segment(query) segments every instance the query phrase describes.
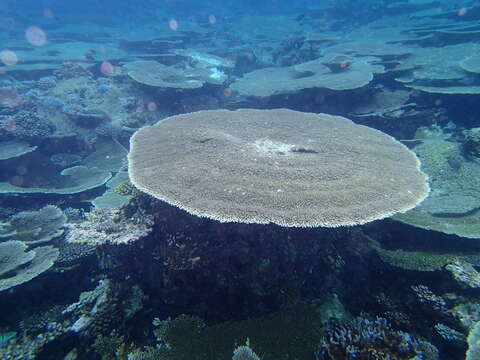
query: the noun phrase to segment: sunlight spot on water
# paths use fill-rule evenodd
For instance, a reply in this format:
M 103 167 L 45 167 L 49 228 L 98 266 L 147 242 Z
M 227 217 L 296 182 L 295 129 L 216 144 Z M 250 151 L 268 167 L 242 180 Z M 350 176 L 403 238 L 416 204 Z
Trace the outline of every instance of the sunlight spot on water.
M 14 52 L 10 50 L 2 50 L 0 53 L 0 61 L 5 65 L 16 65 L 18 62 L 18 57 L 15 52 Z
M 45 32 L 40 28 L 37 26 L 31 26 L 26 29 L 25 34 L 26 40 L 32 45 L 40 47 L 46 45 L 47 43 L 47 36 Z

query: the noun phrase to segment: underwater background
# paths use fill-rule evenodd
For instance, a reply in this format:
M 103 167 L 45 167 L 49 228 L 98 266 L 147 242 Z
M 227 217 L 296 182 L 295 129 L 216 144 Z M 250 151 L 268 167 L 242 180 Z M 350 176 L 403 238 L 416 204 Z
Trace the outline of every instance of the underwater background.
M 117 1 L 1 0 L 0 13 L 0 359 L 41 359 L 302 360 L 388 360 L 480 359 L 480 5 L 479 1 L 391 0 L 243 1 L 157 0 Z

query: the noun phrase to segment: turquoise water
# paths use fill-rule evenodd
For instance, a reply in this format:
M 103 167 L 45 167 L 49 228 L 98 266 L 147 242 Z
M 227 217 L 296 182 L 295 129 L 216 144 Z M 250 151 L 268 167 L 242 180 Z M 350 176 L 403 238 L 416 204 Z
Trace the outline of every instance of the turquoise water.
M 480 125 L 478 112 L 480 88 L 480 7 L 477 1 L 448 2 L 424 0 L 384 1 L 194 1 L 25 1 L 4 0 L 0 5 L 0 332 L 0 359 L 254 359 L 336 360 L 341 359 L 480 359 L 479 341 L 480 315 Z

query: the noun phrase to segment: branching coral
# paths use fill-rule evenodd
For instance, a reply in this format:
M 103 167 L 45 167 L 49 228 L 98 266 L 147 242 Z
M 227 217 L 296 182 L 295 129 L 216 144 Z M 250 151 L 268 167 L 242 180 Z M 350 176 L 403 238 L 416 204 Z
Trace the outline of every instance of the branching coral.
M 393 330 L 390 326 L 386 319 L 378 317 L 374 320 L 370 320 L 362 317 L 358 317 L 349 323 L 345 324 L 333 322 L 328 325 L 325 332 L 325 336 L 322 340 L 317 355 L 317 359 L 322 360 L 334 360 L 363 359 L 404 360 L 416 358 L 416 357 L 427 360 L 433 360 L 438 358 L 438 352 L 434 346 L 424 341 L 420 340 L 405 332 Z

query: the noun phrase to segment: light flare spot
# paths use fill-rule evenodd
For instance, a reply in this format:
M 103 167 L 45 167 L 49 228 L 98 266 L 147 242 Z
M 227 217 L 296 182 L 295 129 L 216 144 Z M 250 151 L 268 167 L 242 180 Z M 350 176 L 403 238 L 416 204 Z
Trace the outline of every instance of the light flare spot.
M 157 109 L 158 108 L 156 103 L 152 101 L 150 101 L 147 105 L 147 107 L 148 111 L 153 112 L 155 112 Z
M 101 63 L 100 70 L 101 71 L 103 75 L 110 77 L 115 75 L 115 68 L 110 62 L 106 61 L 105 61 Z
M 179 25 L 177 21 L 178 20 L 172 19 L 170 19 L 169 22 L 169 27 L 172 31 L 176 31 L 178 29 Z
M 15 52 L 14 52 L 10 50 L 2 50 L 0 53 L 0 60 L 4 65 L 8 66 L 12 66 L 17 64 L 18 62 L 18 57 Z
M 217 21 L 215 15 L 211 14 L 210 16 L 209 14 L 208 20 L 211 25 L 214 25 L 216 22 Z
M 54 18 L 54 15 L 52 10 L 48 8 L 45 8 L 43 11 L 43 15 L 45 18 L 52 19 Z
M 47 36 L 46 34 L 40 27 L 36 26 L 31 26 L 26 29 L 25 33 L 25 37 L 26 39 L 31 45 L 39 47 L 43 46 L 47 44 Z
M 16 168 L 16 173 L 21 176 L 26 175 L 28 172 L 28 168 L 25 166 L 21 165 Z

